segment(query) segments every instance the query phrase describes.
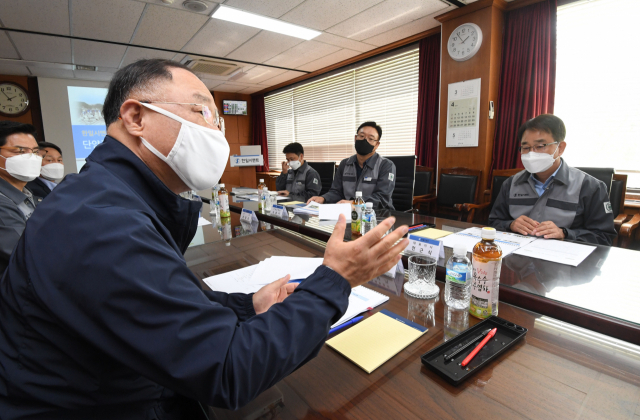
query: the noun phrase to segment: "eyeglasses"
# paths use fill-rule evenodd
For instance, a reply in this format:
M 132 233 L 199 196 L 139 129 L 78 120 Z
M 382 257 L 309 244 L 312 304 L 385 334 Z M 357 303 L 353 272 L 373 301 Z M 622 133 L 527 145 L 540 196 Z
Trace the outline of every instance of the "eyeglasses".
M 367 138 L 365 135 L 361 134 L 357 133 L 359 134 L 356 134 L 356 138 L 357 140 L 361 140 L 365 139 L 371 143 L 373 142 L 374 143 L 378 141 L 378 140 L 371 136 Z
M 0 147 L 0 149 L 3 149 L 8 150 L 13 153 L 18 155 L 27 154 L 39 155 L 39 153 L 43 150 L 37 147 L 35 148 L 24 147 L 22 146 L 2 146 L 4 147 Z
M 140 101 L 141 103 L 156 104 L 166 104 L 187 105 L 195 107 L 194 112 L 198 112 L 202 114 L 204 121 L 208 124 L 219 129 L 222 125 L 224 120 L 220 117 L 217 109 L 215 109 L 215 117 L 209 108 L 209 107 L 203 104 L 189 103 L 163 102 L 158 102 Z
M 558 144 L 558 142 L 554 142 L 550 143 L 544 144 L 539 144 L 532 147 L 528 146 L 523 146 L 519 147 L 521 154 L 526 154 L 533 150 L 533 151 L 538 153 L 543 152 L 546 148 L 548 146 L 554 144 Z

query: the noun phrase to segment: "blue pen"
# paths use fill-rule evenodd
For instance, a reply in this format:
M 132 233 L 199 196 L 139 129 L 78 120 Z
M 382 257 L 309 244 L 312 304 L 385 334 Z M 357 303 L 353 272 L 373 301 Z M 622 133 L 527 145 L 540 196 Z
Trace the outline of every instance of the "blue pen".
M 360 321 L 365 317 L 363 316 L 358 316 L 345 323 L 338 326 L 334 328 L 330 329 L 328 334 L 331 334 L 345 327 L 356 323 Z
M 293 279 L 288 282 L 289 283 L 299 283 L 303 281 L 305 279 Z

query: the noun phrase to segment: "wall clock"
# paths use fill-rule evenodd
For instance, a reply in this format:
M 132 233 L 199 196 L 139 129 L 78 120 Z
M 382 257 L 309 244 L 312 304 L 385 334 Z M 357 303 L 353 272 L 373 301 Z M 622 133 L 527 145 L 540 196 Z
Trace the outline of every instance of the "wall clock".
M 23 115 L 28 111 L 30 102 L 27 91 L 21 86 L 12 82 L 0 82 L 0 115 L 7 117 L 17 117 Z
M 451 58 L 457 61 L 466 61 L 475 55 L 478 51 L 482 43 L 482 31 L 478 25 L 471 23 L 465 23 L 456 28 L 449 37 L 447 48 L 449 54 Z

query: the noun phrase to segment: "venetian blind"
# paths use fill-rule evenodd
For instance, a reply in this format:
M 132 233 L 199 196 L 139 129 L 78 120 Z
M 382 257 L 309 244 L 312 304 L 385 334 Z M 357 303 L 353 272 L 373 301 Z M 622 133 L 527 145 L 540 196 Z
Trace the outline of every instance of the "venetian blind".
M 382 127 L 383 134 L 378 152 L 382 155 L 413 155 L 415 151 L 415 138 L 417 118 L 418 78 L 418 48 L 391 57 L 280 92 L 265 97 L 265 111 L 269 152 L 269 166 L 280 169 L 280 163 L 283 159 L 282 149 L 291 142 L 296 141 L 302 144 L 305 150 L 305 159 L 311 161 L 339 161 L 354 154 L 354 135 L 359 124 L 365 121 L 374 121 Z

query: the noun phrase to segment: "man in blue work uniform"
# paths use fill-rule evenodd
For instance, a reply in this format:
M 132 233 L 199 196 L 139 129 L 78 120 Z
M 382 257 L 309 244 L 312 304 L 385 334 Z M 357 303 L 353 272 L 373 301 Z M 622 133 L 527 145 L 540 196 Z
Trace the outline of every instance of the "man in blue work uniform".
M 577 169 L 571 167 L 561 158 L 567 145 L 565 141 L 566 129 L 561 119 L 552 114 L 543 114 L 526 122 L 519 128 L 517 139 L 520 144 L 521 158 L 525 169 L 504 182 L 489 217 L 489 224 L 498 230 L 508 231 L 550 239 L 566 239 L 610 246 L 616 235 L 613 214 L 605 183 Z
M 341 161 L 338 168 L 330 190 L 322 196 L 311 197 L 308 202 L 314 201 L 320 203 L 349 203 L 354 200 L 356 191 L 361 191 L 364 202 L 372 202 L 375 208 L 394 210 L 392 196 L 395 186 L 396 169 L 394 163 L 376 153 L 379 146 L 382 133 L 381 127 L 371 120 L 359 126 L 355 136 L 355 144 L 356 154 Z
M 228 159 L 229 147 L 218 126 L 217 112 L 210 91 L 190 70 L 176 62 L 156 59 L 138 61 L 118 71 L 111 81 L 103 109 L 108 133 L 103 143 L 93 150 L 81 172 L 55 188 L 28 222 L 0 284 L 0 416 L 4 419 L 193 419 L 194 398 L 204 404 L 230 408 L 241 407 L 315 356 L 325 341 L 329 327 L 346 311 L 350 289 L 389 270 L 399 259 L 406 240 L 392 246 L 407 230 L 405 226 L 382 238 L 393 222 L 386 222 L 356 242 L 343 242 L 345 223 L 343 217 L 327 246 L 323 265 L 296 288 L 285 277 L 251 295 L 204 292 L 182 257 L 195 232 L 201 203 L 181 198 L 178 193 L 209 188 L 217 183 Z

